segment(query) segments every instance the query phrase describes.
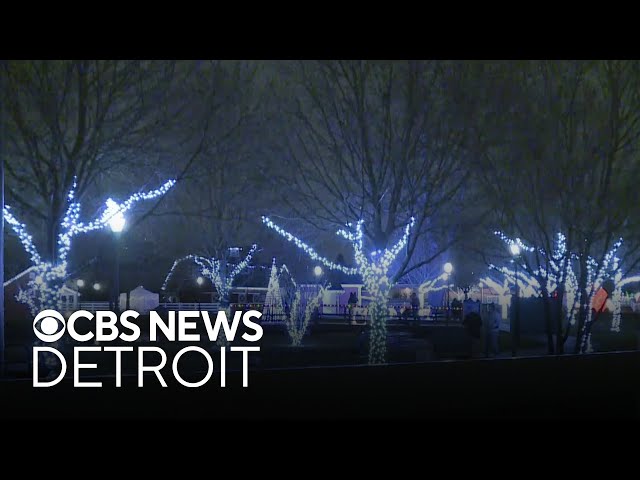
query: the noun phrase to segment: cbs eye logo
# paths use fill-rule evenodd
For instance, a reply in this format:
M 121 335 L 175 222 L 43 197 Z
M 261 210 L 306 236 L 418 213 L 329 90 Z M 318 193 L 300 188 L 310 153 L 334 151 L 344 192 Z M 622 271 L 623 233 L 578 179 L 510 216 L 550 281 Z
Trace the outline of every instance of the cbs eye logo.
M 33 324 L 33 329 L 36 336 L 44 342 L 54 342 L 60 339 L 64 333 L 66 326 L 64 317 L 58 312 L 54 310 L 44 310 L 35 317 Z M 40 322 L 39 328 L 35 326 Z

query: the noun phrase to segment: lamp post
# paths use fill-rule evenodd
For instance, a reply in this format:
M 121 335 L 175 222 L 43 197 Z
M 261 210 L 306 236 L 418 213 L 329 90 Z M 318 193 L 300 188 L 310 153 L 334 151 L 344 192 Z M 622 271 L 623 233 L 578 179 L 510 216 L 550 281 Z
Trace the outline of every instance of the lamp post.
M 114 284 L 113 290 L 114 298 L 113 303 L 115 312 L 119 314 L 120 312 L 119 297 L 120 291 L 119 283 L 120 271 L 120 252 L 119 254 L 120 246 L 120 237 L 126 223 L 126 220 L 122 212 L 119 211 L 110 218 L 109 225 L 114 235 L 115 259 Z
M 313 271 L 317 281 L 318 287 L 320 284 L 320 280 L 323 274 L 323 270 L 321 266 L 317 265 L 319 266 L 315 266 Z
M 198 276 L 196 280 L 198 287 L 200 287 L 202 286 L 204 282 L 204 278 L 202 276 Z M 198 309 L 200 312 L 201 308 L 201 300 L 200 295 L 201 297 L 201 292 L 199 288 L 198 291 Z
M 445 274 L 445 281 L 447 282 L 446 299 L 447 308 L 446 319 L 446 325 L 448 326 L 450 315 L 450 290 L 449 279 L 453 270 L 453 266 L 450 262 L 446 262 L 443 267 Z
M 479 282 L 479 286 L 481 290 L 481 300 L 480 309 L 482 312 L 483 298 L 483 290 L 484 286 L 483 282 Z
M 512 356 L 516 357 L 519 344 L 520 336 L 519 313 L 519 286 L 517 277 L 518 273 L 518 258 L 520 254 L 520 247 L 515 243 L 510 244 L 510 252 L 514 258 L 515 286 L 515 296 L 513 322 L 512 341 Z
M 320 291 L 320 281 L 323 274 L 323 270 L 321 266 L 317 265 L 316 267 L 315 265 L 313 272 L 317 280 L 317 284 L 318 292 Z M 319 301 L 321 307 L 324 301 Z

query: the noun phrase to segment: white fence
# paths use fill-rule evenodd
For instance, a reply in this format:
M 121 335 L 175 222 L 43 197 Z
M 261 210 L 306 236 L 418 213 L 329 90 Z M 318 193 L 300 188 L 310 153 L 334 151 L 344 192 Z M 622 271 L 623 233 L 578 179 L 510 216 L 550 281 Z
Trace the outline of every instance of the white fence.
M 205 311 L 217 313 L 219 311 L 220 303 L 202 303 L 160 303 L 157 308 L 162 308 L 171 311 Z
M 111 309 L 111 304 L 107 301 L 102 301 L 98 302 L 79 302 L 78 307 L 72 311 L 81 310 L 85 310 L 94 313 L 97 311 L 107 311 Z
M 219 303 L 206 303 L 161 303 L 155 308 L 157 309 L 161 308 L 171 311 L 205 311 L 217 313 L 219 309 Z M 107 301 L 103 301 L 99 302 L 80 302 L 77 307 L 64 312 L 62 313 L 72 313 L 78 310 L 85 310 L 94 313 L 98 311 L 107 311 L 111 309 L 111 304 Z M 123 310 L 125 306 L 121 305 L 121 310 Z

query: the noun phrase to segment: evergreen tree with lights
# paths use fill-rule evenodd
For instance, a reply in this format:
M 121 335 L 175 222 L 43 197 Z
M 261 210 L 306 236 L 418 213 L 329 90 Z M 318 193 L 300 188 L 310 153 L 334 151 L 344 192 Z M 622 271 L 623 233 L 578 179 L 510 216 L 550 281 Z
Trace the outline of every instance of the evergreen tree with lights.
M 270 321 L 274 318 L 279 318 L 283 311 L 282 298 L 279 285 L 279 276 L 275 258 L 273 257 L 270 277 L 265 300 L 265 305 L 264 309 L 267 316 L 267 320 Z

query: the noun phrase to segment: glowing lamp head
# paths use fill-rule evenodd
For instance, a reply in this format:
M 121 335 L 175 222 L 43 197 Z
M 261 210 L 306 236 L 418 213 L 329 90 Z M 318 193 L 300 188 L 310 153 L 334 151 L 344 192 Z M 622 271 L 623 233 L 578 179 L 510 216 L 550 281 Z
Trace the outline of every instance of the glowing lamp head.
M 83 279 L 78 279 L 76 282 L 77 287 L 82 288 L 85 286 L 85 283 Z
M 482 281 L 481 280 L 478 284 L 479 287 L 482 288 L 484 287 L 484 285 Z
M 513 256 L 518 256 L 520 253 L 520 248 L 517 243 L 512 243 L 510 246 L 510 251 Z
M 204 278 L 202 276 L 198 276 L 200 277 L 197 277 L 196 282 L 200 287 L 204 282 Z
M 321 266 L 315 266 L 314 269 L 314 275 L 317 277 L 321 276 L 323 274 L 323 270 Z
M 100 283 L 94 283 L 95 284 L 93 286 L 94 290 L 98 291 L 102 288 L 101 287 Z
M 450 275 L 453 269 L 452 263 L 448 262 L 446 264 L 445 262 L 443 269 L 444 267 L 444 272 L 448 275 Z
M 125 216 L 121 213 L 119 213 L 113 216 L 109 221 L 109 225 L 113 233 L 121 233 L 124 228 L 126 221 Z

